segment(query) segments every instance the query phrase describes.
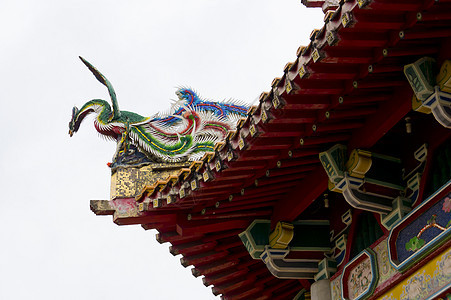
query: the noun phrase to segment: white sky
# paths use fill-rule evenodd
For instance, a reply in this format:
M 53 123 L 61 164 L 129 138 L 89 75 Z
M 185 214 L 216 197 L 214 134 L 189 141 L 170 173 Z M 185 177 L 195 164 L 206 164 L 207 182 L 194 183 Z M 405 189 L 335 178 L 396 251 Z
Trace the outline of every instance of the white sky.
M 226 1 L 212 0 L 146 1 L 0 0 L 0 145 L 0 299 L 214 299 L 211 288 L 203 285 L 201 279 L 191 276 L 191 267 L 183 268 L 179 262 L 180 256 L 174 258 L 168 251 L 169 243 L 161 245 L 155 240 L 155 231 L 145 231 L 139 226 L 116 226 L 109 217 L 96 216 L 89 210 L 89 199 L 109 199 L 110 173 L 108 166 L 116 146 L 99 138 L 90 118 L 83 123 L 78 133 L 69 139 L 68 126 L 73 104 L 79 107 L 92 98 L 109 99 L 107 91 L 78 59 L 80 54 L 93 64 L 112 82 L 118 96 L 120 108 L 147 116 L 169 108 L 169 99 L 175 99 L 175 87 L 182 85 L 193 87 L 204 97 L 219 100 L 234 98 L 251 103 L 264 91 L 269 91 L 272 79 L 282 75 L 284 64 L 295 59 L 298 46 L 307 44 L 312 29 L 322 27 L 323 15 L 320 9 L 307 9 L 297 0 L 232 0 Z

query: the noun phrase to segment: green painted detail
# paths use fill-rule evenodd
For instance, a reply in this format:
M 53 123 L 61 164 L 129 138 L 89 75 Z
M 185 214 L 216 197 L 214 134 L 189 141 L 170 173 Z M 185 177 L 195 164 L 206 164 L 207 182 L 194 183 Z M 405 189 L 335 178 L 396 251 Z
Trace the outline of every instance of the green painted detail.
M 203 151 L 203 152 L 208 151 L 213 151 L 214 149 L 214 143 L 212 142 L 203 142 L 205 143 L 200 143 L 193 146 L 193 152 L 195 152 L 195 153 Z
M 389 214 L 388 217 L 384 217 L 382 223 L 386 229 L 390 230 L 396 222 L 400 220 L 402 217 L 397 213 L 393 214 L 393 212 Z
M 448 140 L 438 148 L 434 152 L 430 174 L 432 175 L 429 181 L 425 190 L 425 199 L 432 194 L 451 179 L 451 140 Z
M 411 209 L 411 200 L 407 198 L 399 197 L 398 197 L 393 200 L 392 204 L 393 210 L 389 213 L 386 215 L 381 215 L 381 223 L 387 230 L 391 230 L 394 224 L 401 220 Z
M 362 212 L 359 216 L 357 221 L 356 228 L 353 243 L 351 249 L 351 254 L 350 259 L 354 258 L 358 254 L 362 251 L 367 248 L 371 245 L 384 234 L 379 224 L 373 215 L 373 213 L 367 212 Z
M 330 250 L 330 228 L 329 223 L 326 219 L 325 221 L 298 221 L 293 223 L 294 227 L 294 235 L 289 245 L 291 249 L 301 250 L 318 251 L 326 251 Z
M 110 95 L 111 101 L 112 99 L 113 110 L 113 114 L 112 119 L 118 120 L 121 116 L 121 112 L 119 109 L 115 91 L 108 79 L 102 74 L 92 65 L 86 60 L 80 56 L 79 57 L 82 61 L 88 68 L 99 81 L 100 82 L 106 86 Z
M 389 161 L 400 164 L 402 162 L 399 158 L 387 155 L 380 154 L 376 153 L 371 153 L 372 157 L 375 158 L 383 159 L 384 160 Z
M 151 162 L 180 162 L 188 160 L 199 160 L 205 152 L 214 150 L 214 144 L 227 136 L 228 131 L 236 125 L 236 121 L 246 115 L 247 107 L 229 102 L 214 102 L 201 100 L 194 91 L 184 88 L 179 89 L 176 93 L 179 98 L 167 115 L 158 114 L 152 118 L 142 116 L 136 113 L 120 110 L 114 89 L 108 79 L 86 60 L 80 57 L 83 62 L 94 75 L 98 81 L 107 87 L 111 99 L 112 107 L 106 100 L 94 99 L 84 104 L 81 109 L 74 107 L 72 113 L 72 118 L 69 124 L 69 132 L 71 136 L 77 131 L 84 118 L 90 113 L 96 113 L 95 127 L 101 135 L 117 142 L 117 148 L 113 161 L 113 168 L 118 165 L 143 164 Z
M 436 61 L 432 58 L 428 57 L 424 57 L 411 64 L 409 64 L 404 67 L 404 73 L 410 84 L 415 94 L 419 100 L 424 101 L 433 93 L 435 84 L 434 67 Z
M 150 144 L 152 148 L 159 152 L 163 153 L 166 155 L 172 156 L 180 154 L 185 152 L 191 147 L 193 143 L 192 136 L 181 136 L 179 140 L 176 144 L 172 145 L 166 145 L 158 141 L 148 133 L 138 126 L 139 127 L 132 128 L 132 132 L 134 132 L 139 135 L 142 139 L 146 141 L 146 144 Z
M 127 122 L 132 125 L 141 123 L 146 121 L 150 118 L 147 118 L 135 113 L 126 111 L 122 111 L 119 117 L 115 119 L 110 105 L 107 101 L 100 99 L 93 99 L 84 104 L 78 113 L 78 117 L 81 117 L 82 114 L 86 114 L 90 110 L 99 111 L 99 114 L 96 120 L 103 125 L 106 125 L 112 122 L 116 122 L 124 124 Z
M 369 182 L 373 182 L 379 185 L 395 189 L 403 190 L 405 188 L 402 179 L 402 168 L 401 161 L 397 158 L 392 157 L 383 155 L 377 155 L 372 152 L 372 166 L 365 175 L 365 181 Z
M 311 299 L 310 294 L 310 292 L 309 292 L 304 289 L 300 290 L 302 291 L 299 291 L 293 299 L 294 300 L 309 300 Z
M 272 223 L 268 220 L 254 220 L 245 231 L 239 234 L 239 236 L 247 250 L 253 259 L 260 259 L 260 256 L 263 252 L 265 250 L 265 246 L 269 244 L 270 224 Z
M 406 250 L 410 251 L 414 251 L 414 252 L 418 250 L 425 245 L 425 241 L 422 239 L 416 236 L 409 240 L 409 241 L 405 246 Z
M 406 188 L 401 185 L 395 184 L 388 182 L 375 179 L 371 178 L 365 177 L 365 182 L 374 184 L 385 187 L 402 191 Z
M 346 146 L 338 144 L 328 150 L 320 153 L 319 158 L 331 182 L 338 183 L 343 177 L 343 173 L 345 172 L 346 152 Z
M 333 259 L 327 258 L 322 259 L 318 264 L 318 272 L 314 277 L 315 281 L 318 281 L 324 279 L 330 279 L 333 274 L 337 271 L 337 264 L 335 260 Z

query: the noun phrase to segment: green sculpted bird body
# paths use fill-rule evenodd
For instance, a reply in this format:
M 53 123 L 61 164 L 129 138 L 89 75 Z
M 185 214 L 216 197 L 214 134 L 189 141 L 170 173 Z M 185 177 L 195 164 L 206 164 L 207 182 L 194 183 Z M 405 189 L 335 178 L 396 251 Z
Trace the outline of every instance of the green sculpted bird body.
M 126 111 L 120 111 L 114 90 L 110 82 L 95 68 L 88 62 L 80 57 L 83 62 L 91 71 L 99 81 L 107 87 L 112 101 L 112 107 L 107 101 L 100 99 L 93 99 L 84 104 L 80 109 L 73 107 L 72 118 L 69 124 L 69 132 L 70 136 L 77 132 L 84 118 L 91 113 L 97 114 L 93 124 L 97 131 L 104 137 L 117 141 L 118 145 L 113 161 L 128 150 L 131 144 L 153 161 L 159 161 L 172 162 L 198 159 L 207 151 L 213 151 L 214 143 L 224 138 L 229 130 L 233 129 L 237 120 L 246 115 L 247 107 L 231 103 L 220 103 L 200 100 L 196 93 L 189 89 L 179 89 L 176 93 L 179 97 L 170 114 L 166 115 L 159 115 L 152 118 Z

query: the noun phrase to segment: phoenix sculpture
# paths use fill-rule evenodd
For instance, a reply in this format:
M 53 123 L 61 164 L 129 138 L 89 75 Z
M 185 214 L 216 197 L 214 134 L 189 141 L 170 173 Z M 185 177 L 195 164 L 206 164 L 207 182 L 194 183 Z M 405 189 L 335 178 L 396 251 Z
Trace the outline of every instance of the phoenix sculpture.
M 142 162 L 179 162 L 197 160 L 201 158 L 205 152 L 212 151 L 215 143 L 225 138 L 228 131 L 235 128 L 237 120 L 245 116 L 248 108 L 241 103 L 231 102 L 215 102 L 201 99 L 194 90 L 187 88 L 179 88 L 176 92 L 178 98 L 167 113 L 159 113 L 151 117 L 144 117 L 136 113 L 120 110 L 114 89 L 108 79 L 84 58 L 80 57 L 82 61 L 100 82 L 107 87 L 111 99 L 112 107 L 107 101 L 100 99 L 94 99 L 85 103 L 80 109 L 73 107 L 71 120 L 69 124 L 69 135 L 71 136 L 78 131 L 80 125 L 87 115 L 91 113 L 95 113 L 94 125 L 96 130 L 104 137 L 117 142 L 117 148 L 113 160 L 112 168 L 118 164 L 132 164 Z

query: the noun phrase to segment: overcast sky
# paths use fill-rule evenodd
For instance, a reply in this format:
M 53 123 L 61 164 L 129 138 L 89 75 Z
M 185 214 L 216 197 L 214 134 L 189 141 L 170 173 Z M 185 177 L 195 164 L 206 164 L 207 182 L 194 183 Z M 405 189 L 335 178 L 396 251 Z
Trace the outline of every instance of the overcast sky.
M 204 97 L 215 100 L 236 99 L 251 103 L 264 91 L 269 91 L 272 78 L 282 76 L 285 63 L 295 60 L 297 47 L 308 44 L 310 31 L 323 25 L 323 15 L 320 9 L 307 9 L 297 0 L 234 0 L 124 1 L 0 0 L 0 188 L 0 299 L 214 299 L 211 288 L 203 285 L 202 280 L 191 275 L 191 267 L 185 268 L 179 263 L 180 256 L 174 257 L 168 251 L 169 244 L 160 245 L 155 239 L 155 231 L 145 231 L 139 226 L 116 226 L 110 216 L 96 216 L 89 210 L 89 199 L 109 199 L 110 171 L 107 165 L 115 150 L 115 144 L 99 138 L 90 118 L 83 122 L 78 133 L 69 139 L 68 126 L 73 105 L 80 107 L 89 100 L 95 98 L 109 99 L 107 91 L 78 59 L 79 54 L 90 61 L 112 82 L 117 94 L 120 108 L 147 116 L 169 108 L 171 99 L 175 99 L 175 88 L 181 85 L 193 87 Z

